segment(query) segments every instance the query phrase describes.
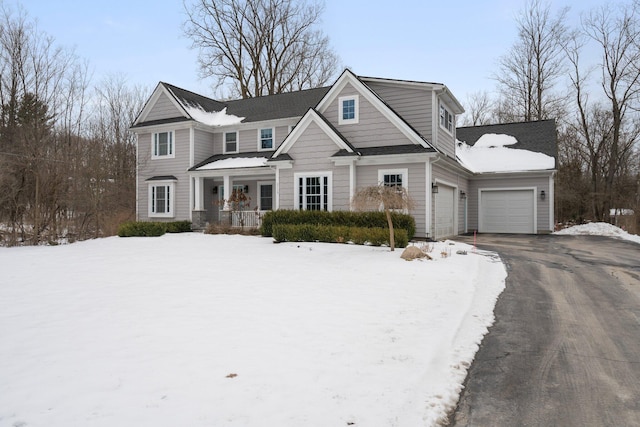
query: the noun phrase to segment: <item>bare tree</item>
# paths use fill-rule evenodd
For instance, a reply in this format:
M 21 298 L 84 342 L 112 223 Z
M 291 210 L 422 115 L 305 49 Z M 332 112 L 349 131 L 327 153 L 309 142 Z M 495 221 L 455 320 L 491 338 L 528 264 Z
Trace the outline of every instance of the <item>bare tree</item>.
M 568 12 L 567 8 L 562 9 L 556 16 L 552 18 L 549 4 L 542 4 L 540 0 L 530 0 L 525 9 L 517 19 L 518 31 L 518 39 L 506 55 L 499 60 L 500 73 L 496 77 L 501 93 L 501 99 L 498 110 L 501 122 L 540 120 L 559 117 L 563 110 L 564 98 L 553 92 L 555 85 L 564 72 L 564 47 L 567 37 L 566 17 Z
M 376 210 L 382 208 L 386 216 L 390 235 L 390 250 L 395 251 L 395 238 L 392 214 L 393 211 L 398 210 L 403 211 L 413 209 L 414 202 L 404 187 L 398 185 L 396 186 L 385 185 L 381 183 L 380 185 L 366 187 L 358 189 L 353 197 L 352 204 L 357 210 Z
M 486 91 L 477 91 L 468 95 L 465 107 L 465 112 L 462 118 L 462 124 L 466 126 L 477 126 L 490 124 L 494 121 L 493 117 L 494 109 L 493 102 L 488 92 Z
M 229 83 L 233 95 L 246 98 L 323 86 L 333 77 L 337 69 L 338 57 L 330 47 L 328 38 L 317 28 L 323 9 L 323 5 L 305 0 L 194 0 L 193 4 L 184 3 L 187 17 L 183 27 L 185 34 L 192 40 L 192 47 L 198 49 L 201 77 L 215 77 L 216 88 Z
M 607 146 L 607 169 L 604 175 L 604 190 L 606 195 L 604 206 L 604 219 L 609 221 L 609 211 L 615 201 L 614 186 L 617 179 L 632 155 L 640 134 L 640 126 L 637 113 L 640 107 L 640 25 L 640 5 L 636 1 L 633 5 L 623 6 L 619 9 L 606 5 L 590 13 L 583 22 L 584 33 L 602 49 L 602 75 L 601 86 L 608 102 L 608 112 L 610 116 L 611 134 Z

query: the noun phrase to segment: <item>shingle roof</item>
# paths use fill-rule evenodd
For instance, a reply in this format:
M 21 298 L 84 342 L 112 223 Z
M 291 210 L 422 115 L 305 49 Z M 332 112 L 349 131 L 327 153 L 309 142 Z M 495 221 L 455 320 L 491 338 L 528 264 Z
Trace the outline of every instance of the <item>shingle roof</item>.
M 173 93 L 176 98 L 184 104 L 195 107 L 200 106 L 206 111 L 210 112 L 213 111 L 221 111 L 225 106 L 225 104 L 221 102 L 195 93 L 178 87 L 167 83 L 161 83 Z
M 282 118 L 303 116 L 310 107 L 315 107 L 328 91 L 330 87 L 318 88 L 280 94 L 243 99 L 229 101 L 225 103 L 227 107 L 227 114 L 245 118 L 244 122 L 252 122 Z
M 385 146 L 377 147 L 361 148 L 357 149 L 358 153 L 350 153 L 345 150 L 340 150 L 333 155 L 333 157 L 339 157 L 350 156 L 357 154 L 363 156 L 389 155 L 398 154 L 406 154 L 429 153 L 437 152 L 432 148 L 426 148 L 420 145 L 412 144 L 408 144 L 406 145 Z
M 465 127 L 456 128 L 456 135 L 458 140 L 472 146 L 485 134 L 503 134 L 515 137 L 518 142 L 508 148 L 521 149 L 542 153 L 557 159 L 557 137 L 555 120 L 545 120 L 541 121 L 537 121 Z
M 263 151 L 259 152 L 248 152 L 225 154 L 219 154 L 211 156 L 199 163 L 189 169 L 189 171 L 194 171 L 203 166 L 211 163 L 216 161 L 223 160 L 231 158 L 252 158 L 261 157 L 270 158 L 275 151 Z

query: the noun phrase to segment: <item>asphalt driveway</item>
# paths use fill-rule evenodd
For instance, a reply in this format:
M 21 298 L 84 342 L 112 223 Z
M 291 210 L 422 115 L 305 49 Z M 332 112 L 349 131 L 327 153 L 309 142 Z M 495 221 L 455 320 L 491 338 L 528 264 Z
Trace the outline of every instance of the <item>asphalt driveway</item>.
M 457 410 L 451 416 L 451 424 L 457 426 L 640 426 L 640 245 L 610 238 L 590 236 L 536 236 L 480 235 L 477 248 L 497 251 L 506 263 L 508 272 L 507 285 L 495 308 L 496 321 L 485 338 L 470 369 Z

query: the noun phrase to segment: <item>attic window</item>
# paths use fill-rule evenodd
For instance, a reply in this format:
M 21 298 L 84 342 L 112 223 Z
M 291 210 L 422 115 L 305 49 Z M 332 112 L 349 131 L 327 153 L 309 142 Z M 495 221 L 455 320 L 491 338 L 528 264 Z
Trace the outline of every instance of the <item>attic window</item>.
M 442 105 L 440 105 L 440 126 L 447 130 L 451 133 L 453 133 L 453 114 Z
M 352 96 L 339 97 L 339 125 L 348 124 L 354 124 L 358 123 L 359 117 L 359 100 L 357 95 Z

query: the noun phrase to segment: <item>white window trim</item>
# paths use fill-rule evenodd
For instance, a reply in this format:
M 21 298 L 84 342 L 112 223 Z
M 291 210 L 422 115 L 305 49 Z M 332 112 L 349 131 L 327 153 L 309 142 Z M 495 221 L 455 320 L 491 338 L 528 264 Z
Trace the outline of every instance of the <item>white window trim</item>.
M 306 200 L 303 200 L 304 208 L 301 208 L 298 204 L 300 194 L 299 193 L 299 187 L 298 183 L 300 178 L 318 177 L 322 178 L 326 177 L 328 178 L 327 187 L 327 211 L 331 212 L 333 207 L 332 204 L 333 193 L 332 188 L 332 171 L 321 171 L 317 172 L 294 173 L 294 210 L 306 210 Z
M 347 96 L 339 97 L 339 108 L 338 123 L 339 125 L 356 124 L 359 122 L 359 95 L 353 95 Z M 343 119 L 343 106 L 344 102 L 349 100 L 354 100 L 354 119 Z
M 156 181 L 148 182 L 148 216 L 151 218 L 171 218 L 175 217 L 175 181 L 171 180 L 160 180 Z M 153 187 L 169 187 L 169 211 L 164 213 L 156 213 L 152 211 L 153 203 Z
M 272 187 L 272 210 L 276 209 L 275 197 L 276 199 L 276 182 L 274 181 L 258 181 L 257 184 L 257 194 L 256 199 L 257 197 L 258 210 L 263 210 L 261 204 L 261 186 L 266 185 L 271 185 Z
M 408 168 L 398 168 L 394 169 L 378 169 L 378 184 L 383 186 L 384 182 L 384 175 L 402 175 L 402 186 L 408 193 Z M 404 209 L 391 209 L 396 212 L 408 213 L 408 210 Z M 380 205 L 380 210 L 382 210 L 384 206 Z
M 439 106 L 439 108 L 438 113 L 439 111 L 438 118 L 439 126 L 448 133 L 452 135 L 456 125 L 455 124 L 455 117 L 447 107 L 441 102 Z M 444 116 L 445 123 L 443 126 L 440 113 L 440 109 L 444 109 L 445 113 L 445 118 Z M 446 119 L 447 121 L 447 114 L 451 119 L 451 129 L 448 129 Z
M 408 168 L 398 168 L 394 169 L 378 169 L 378 184 L 381 185 L 384 183 L 384 175 L 402 175 L 402 187 L 408 191 Z
M 239 132 L 237 131 L 227 131 L 223 132 L 223 154 L 230 154 L 239 153 L 239 144 L 240 146 L 239 137 Z M 227 143 L 226 139 L 227 135 L 231 133 L 235 133 L 236 137 L 236 150 L 234 151 L 227 151 Z
M 275 127 L 262 127 L 257 130 L 257 151 L 274 151 L 275 149 Z M 272 134 L 272 147 L 267 149 L 263 148 L 262 149 L 262 144 L 261 131 L 266 129 L 270 129 Z
M 176 148 L 175 139 L 175 133 L 173 130 L 171 131 L 153 132 L 151 135 L 151 159 L 166 159 L 175 158 L 175 152 Z M 169 134 L 170 140 L 170 149 L 171 153 L 166 155 L 156 155 L 156 146 L 155 142 L 156 138 L 156 135 L 160 134 L 165 133 Z

